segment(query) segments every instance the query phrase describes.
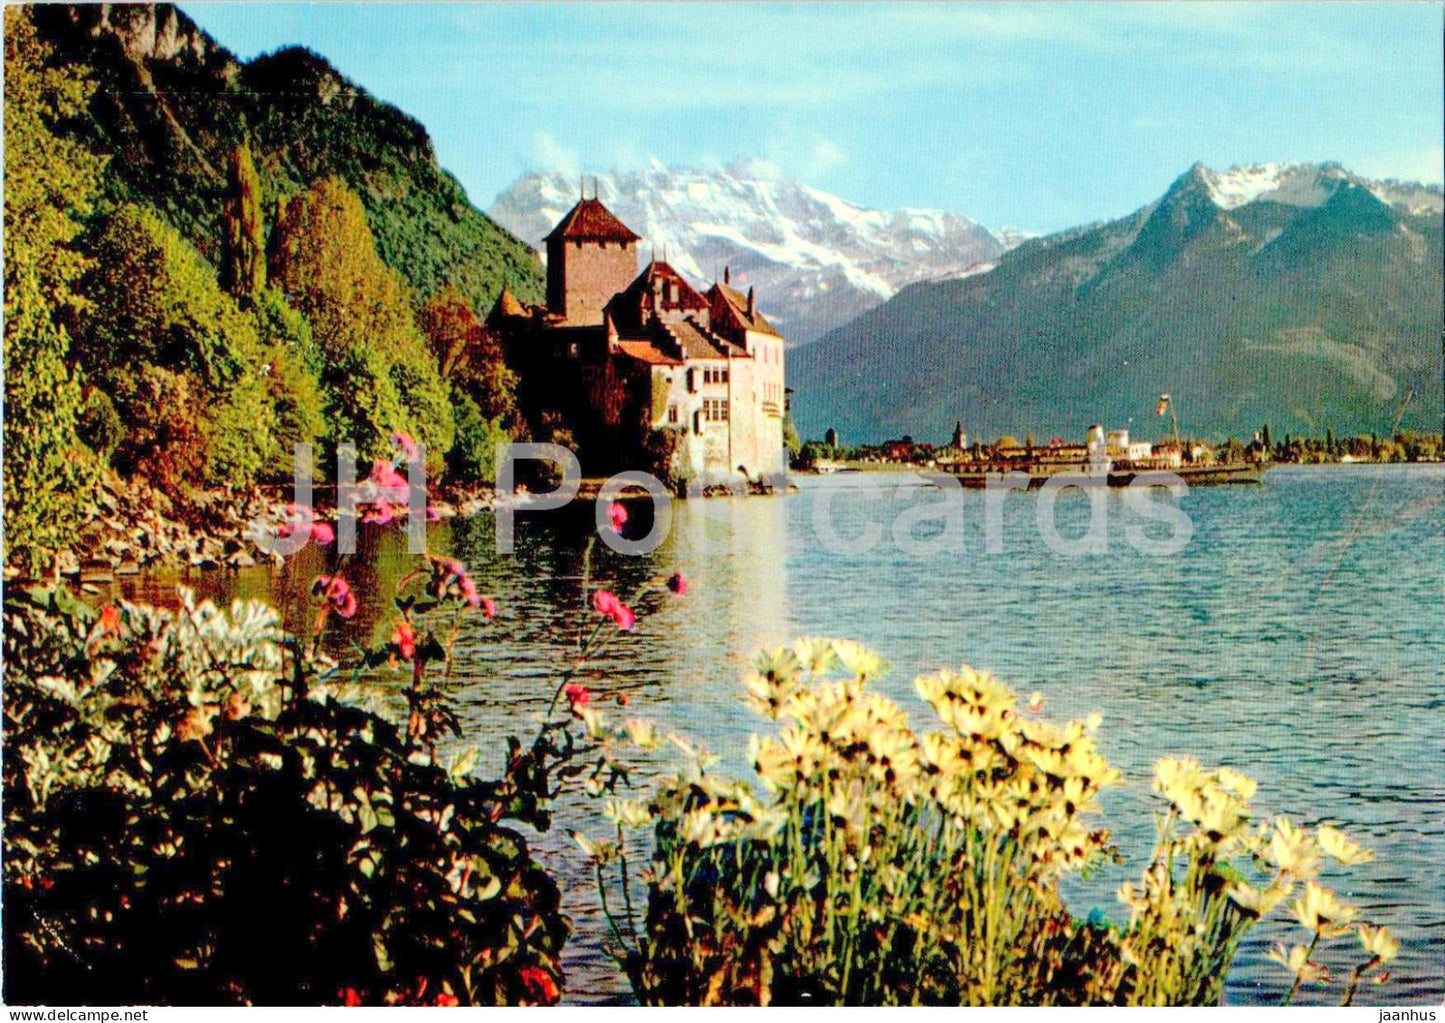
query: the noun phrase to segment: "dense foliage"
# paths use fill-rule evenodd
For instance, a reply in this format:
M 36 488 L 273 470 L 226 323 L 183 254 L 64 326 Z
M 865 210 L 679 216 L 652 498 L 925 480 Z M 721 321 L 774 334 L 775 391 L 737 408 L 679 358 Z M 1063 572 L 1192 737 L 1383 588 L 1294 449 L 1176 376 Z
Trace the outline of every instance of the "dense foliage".
M 1357 938 L 1366 955 L 1346 984 L 1345 1001 L 1398 952 L 1398 943 L 1316 882 L 1325 855 L 1348 866 L 1371 856 L 1333 827 L 1309 833 L 1283 818 L 1259 822 L 1250 807 L 1256 783 L 1228 767 L 1209 773 L 1192 760 L 1160 760 L 1153 784 L 1166 803 L 1158 817 L 1158 845 L 1141 881 L 1119 892 L 1132 914 L 1124 929 L 1073 918 L 1059 893 L 1059 880 L 1117 855 L 1096 819 L 1098 793 L 1120 779 L 1095 744 L 1096 719 L 1055 726 L 1020 707 L 1013 693 L 991 676 L 967 668 L 918 678 L 916 687 L 944 727 L 916 734 L 897 705 L 867 688 L 885 669 L 879 658 L 854 642 L 803 640 L 760 657 L 745 681 L 751 707 L 780 728 L 776 736 L 754 737 L 749 755 L 762 789 L 709 772 L 715 759 L 693 752 L 685 768 L 650 800 L 611 801 L 614 841 L 579 840 L 595 859 L 607 909 L 604 870 L 618 872 L 624 905 L 608 908 L 618 954 L 643 1002 L 672 1004 L 1217 1004 L 1238 943 L 1259 919 L 1294 892 L 1293 912 L 1310 942 L 1273 954 L 1296 975 L 1296 986 L 1325 979 L 1314 955 L 1322 941 L 1348 934 Z M 629 830 L 649 827 L 654 832 L 644 916 L 633 915 L 627 856 Z M 628 734 L 640 747 L 657 749 L 657 732 L 635 721 Z
M 323 378 L 331 392 L 332 443 L 351 441 L 365 458 L 390 455 L 389 436 L 403 430 L 427 445 L 429 467 L 436 470 L 453 443 L 455 427 L 445 386 L 415 320 L 406 283 L 379 259 L 359 199 L 338 177 L 318 181 L 284 205 L 274 231 L 270 268 L 272 280 L 308 319 L 313 342 L 325 368 Z
M 82 453 L 77 427 L 85 403 L 80 383 L 70 361 L 72 319 L 84 305 L 77 286 L 87 260 L 75 243 L 96 196 L 95 183 L 104 161 L 57 134 L 56 124 L 82 110 L 90 87 L 74 70 L 58 66 L 21 7 L 5 8 L 4 363 L 5 434 L 4 527 L 8 559 L 19 553 L 38 563 L 44 550 L 58 545 L 83 514 L 83 496 L 94 470 Z
M 560 984 L 559 952 L 569 927 L 558 911 L 558 891 L 508 819 L 546 826 L 545 801 L 550 740 L 511 751 L 504 779 L 490 782 L 473 777 L 474 754 L 445 762 L 436 743 L 455 730 L 456 719 L 436 681 L 463 611 L 472 606 L 449 565 L 438 565 L 422 591 L 398 601 L 399 623 L 391 641 L 348 673 L 327 670 L 280 632 L 273 610 L 239 601 L 227 612 L 189 599 L 174 613 L 122 602 L 97 612 L 59 591 L 11 592 L 6 608 L 5 908 L 7 1002 L 506 1004 L 555 1002 Z M 404 727 L 354 703 L 363 670 L 386 671 L 388 663 L 409 669 L 408 713 Z M 327 577 L 321 619 L 346 613 L 337 582 Z
M 166 488 L 198 482 L 247 484 L 276 463 L 275 410 L 263 368 L 263 351 L 254 318 L 240 310 L 199 255 L 159 216 L 141 207 L 122 206 L 100 224 L 91 245 L 94 261 L 85 281 L 90 302 L 79 352 L 91 384 L 111 397 L 128 432 L 117 453 L 124 468 L 144 472 Z M 177 433 L 168 427 L 177 416 L 193 426 L 201 449 L 183 470 L 167 471 L 164 462 L 176 460 L 169 448 Z

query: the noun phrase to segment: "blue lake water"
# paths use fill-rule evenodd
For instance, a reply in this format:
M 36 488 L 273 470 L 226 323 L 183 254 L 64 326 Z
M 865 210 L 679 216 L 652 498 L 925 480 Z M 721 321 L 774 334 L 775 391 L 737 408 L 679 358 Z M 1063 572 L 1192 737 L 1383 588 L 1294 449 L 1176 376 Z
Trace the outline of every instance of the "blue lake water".
M 1241 769 L 1259 779 L 1258 811 L 1344 826 L 1377 852 L 1374 863 L 1325 875 L 1369 920 L 1389 926 L 1405 943 L 1388 986 L 1361 991 L 1359 1002 L 1440 1004 L 1445 992 L 1445 546 L 1442 536 L 1445 466 L 1275 468 L 1260 485 L 1196 488 L 1177 497 L 1194 533 L 1178 554 L 1157 557 L 1134 549 L 1125 530 L 1146 524 L 1117 491 L 1104 497 L 1107 552 L 1075 556 L 1052 550 L 1039 533 L 1037 494 L 1011 494 L 1001 503 L 1002 553 L 987 553 L 983 493 L 953 496 L 962 532 L 945 538 L 938 518 L 919 522 L 901 547 L 892 530 L 902 513 L 943 496 L 898 476 L 807 478 L 792 496 L 676 503 L 669 538 L 650 556 L 624 557 L 596 545 L 591 575 L 625 595 L 651 575 L 682 570 L 690 582 L 686 598 L 664 600 L 598 659 L 588 681 L 599 694 L 628 693 L 630 705 L 611 714 L 646 717 L 704 744 L 740 770 L 749 733 L 767 726 L 741 706 L 739 677 L 754 651 L 806 634 L 854 637 L 882 653 L 894 668 L 877 686 L 908 708 L 917 726 L 928 728 L 931 714 L 912 692 L 916 674 L 965 663 L 991 670 L 1024 696 L 1037 689 L 1056 720 L 1102 711 L 1101 748 L 1126 777 L 1101 803 L 1125 862 L 1068 885 L 1069 902 L 1079 916 L 1095 907 L 1123 922 L 1114 890 L 1141 871 L 1153 840 L 1150 764 L 1162 754 L 1185 754 Z M 429 550 L 460 557 L 502 608 L 497 621 L 470 625 L 457 644 L 457 692 L 470 740 L 497 758 L 502 734 L 529 733 L 574 642 L 591 510 L 582 507 L 520 518 L 516 555 L 497 556 L 491 516 L 432 526 Z M 603 926 L 582 855 L 565 836 L 568 828 L 605 833 L 596 806 L 580 794 L 559 806 L 557 829 L 536 842 L 561 879 L 576 931 L 566 957 L 569 1001 L 626 1001 L 628 985 L 600 947 Z M 308 627 L 310 581 L 335 555 L 309 548 L 281 571 L 146 576 L 125 584 L 126 595 L 165 600 L 178 580 L 214 596 L 263 596 L 284 606 L 293 626 Z M 358 593 L 377 595 L 353 624 L 359 632 L 387 629 L 385 595 L 412 563 L 399 530 L 367 536 L 346 571 Z M 1277 1003 L 1288 983 L 1282 968 L 1263 958 L 1272 942 L 1302 940 L 1281 911 L 1251 934 L 1227 982 L 1227 1003 Z M 1085 493 L 1071 489 L 1058 497 L 1055 522 L 1064 538 L 1082 536 L 1091 506 Z M 876 544 L 844 553 L 823 543 L 815 520 L 824 505 L 841 539 L 881 526 Z M 1341 978 L 1361 958 L 1352 937 L 1322 956 Z M 1338 1002 L 1339 984 L 1302 990 L 1303 1004 Z M 644 785 L 661 767 L 642 763 L 635 780 Z M 1145 535 L 1166 538 L 1169 529 L 1153 522 Z

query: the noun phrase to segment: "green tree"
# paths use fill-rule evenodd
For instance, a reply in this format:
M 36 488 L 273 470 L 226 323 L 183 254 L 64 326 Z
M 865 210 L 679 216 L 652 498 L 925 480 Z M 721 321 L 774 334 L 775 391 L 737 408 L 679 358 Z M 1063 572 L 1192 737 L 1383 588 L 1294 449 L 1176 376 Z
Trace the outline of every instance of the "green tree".
M 335 441 L 352 440 L 364 457 L 390 456 L 389 434 L 404 430 L 427 445 L 429 470 L 438 471 L 454 440 L 454 424 L 447 387 L 413 315 L 409 292 L 399 275 L 380 260 L 359 198 L 337 177 L 316 181 L 307 191 L 284 202 L 277 220 L 270 263 L 271 279 L 307 318 L 322 365 L 322 379 L 329 393 Z
M 228 189 L 223 216 L 224 230 L 222 249 L 222 282 L 227 291 L 240 302 L 249 303 L 266 284 L 266 275 L 263 224 L 260 209 L 260 183 L 249 148 L 243 145 L 232 150 L 227 159 Z
M 325 397 L 317 371 L 319 360 L 309 326 L 304 316 L 287 304 L 284 295 L 274 288 L 264 288 L 255 297 L 252 312 L 265 360 L 263 367 L 275 420 L 275 438 L 280 460 L 268 477 L 289 479 L 291 465 L 287 459 L 297 442 L 315 443 L 326 430 Z
M 4 137 L 4 508 L 5 558 L 23 552 L 32 569 L 38 569 L 47 553 L 64 545 L 81 517 L 95 467 L 85 455 L 75 429 L 83 404 L 82 384 L 70 361 L 71 335 L 66 325 L 83 306 L 76 285 L 87 264 L 74 244 L 94 201 L 105 161 L 53 130 L 57 122 L 83 113 L 92 86 L 69 68 L 55 65 L 49 48 L 38 38 L 27 7 L 5 8 Z
M 95 264 L 85 278 L 90 303 L 81 349 L 88 372 L 108 387 L 128 432 L 118 451 L 123 468 L 149 473 L 166 489 L 197 483 L 249 486 L 270 466 L 280 465 L 275 406 L 255 317 L 243 313 L 222 289 L 200 254 L 154 211 L 125 204 L 105 223 L 94 240 Z M 166 454 L 156 448 L 177 442 L 184 436 L 187 452 Z M 167 403 L 186 400 L 201 403 L 195 407 L 171 408 Z M 137 376 L 141 367 L 163 370 L 165 375 Z M 189 449 L 194 443 L 202 447 L 198 458 Z
M 96 263 L 86 277 L 86 293 L 93 303 L 84 333 L 83 355 L 87 368 L 98 376 L 124 371 L 141 361 L 196 375 L 208 389 L 226 389 L 260 370 L 260 347 L 254 323 L 219 286 L 210 265 L 160 215 L 142 206 L 122 205 L 99 231 L 92 246 Z
M 783 441 L 786 453 L 790 461 L 795 461 L 801 453 L 802 445 L 790 412 L 784 414 L 783 425 Z
M 456 439 L 449 457 L 449 465 L 456 474 L 465 480 L 492 482 L 496 480 L 496 449 L 498 444 L 512 440 L 512 435 L 500 420 L 487 418 L 477 403 L 468 395 L 454 392 L 454 403 L 456 411 Z
M 519 433 L 523 426 L 516 399 L 517 377 L 505 364 L 500 347 L 458 289 L 449 286 L 427 301 L 418 316 L 419 325 L 426 336 L 443 378 L 474 401 L 485 418 L 499 421 L 511 434 Z

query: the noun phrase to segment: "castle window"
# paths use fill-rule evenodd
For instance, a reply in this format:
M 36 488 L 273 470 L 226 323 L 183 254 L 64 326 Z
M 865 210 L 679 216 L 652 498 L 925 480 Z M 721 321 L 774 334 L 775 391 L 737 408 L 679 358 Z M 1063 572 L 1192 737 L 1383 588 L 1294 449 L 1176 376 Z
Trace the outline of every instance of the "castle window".
M 719 371 L 720 375 L 720 382 L 726 384 L 729 380 L 729 370 L 725 368 Z
M 670 404 L 668 407 L 668 422 L 671 424 L 676 424 L 679 420 L 679 410 L 676 404 Z

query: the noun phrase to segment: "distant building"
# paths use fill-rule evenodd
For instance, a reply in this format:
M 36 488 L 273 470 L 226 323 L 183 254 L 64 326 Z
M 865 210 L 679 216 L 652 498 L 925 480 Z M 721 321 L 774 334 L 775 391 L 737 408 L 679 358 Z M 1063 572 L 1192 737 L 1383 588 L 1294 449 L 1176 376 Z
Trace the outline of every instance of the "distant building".
M 706 484 L 774 476 L 786 470 L 782 427 L 786 404 L 784 340 L 759 310 L 751 287 L 745 295 L 731 286 L 730 273 L 701 293 L 666 262 L 654 259 L 638 273 L 638 237 L 597 199 L 581 199 L 545 239 L 547 254 L 547 305 L 528 309 L 504 289 L 488 320 L 488 328 L 499 338 L 508 363 L 520 376 L 519 399 L 532 424 L 564 424 L 578 443 L 586 473 L 629 468 L 661 468 L 650 463 L 663 452 L 672 474 Z

